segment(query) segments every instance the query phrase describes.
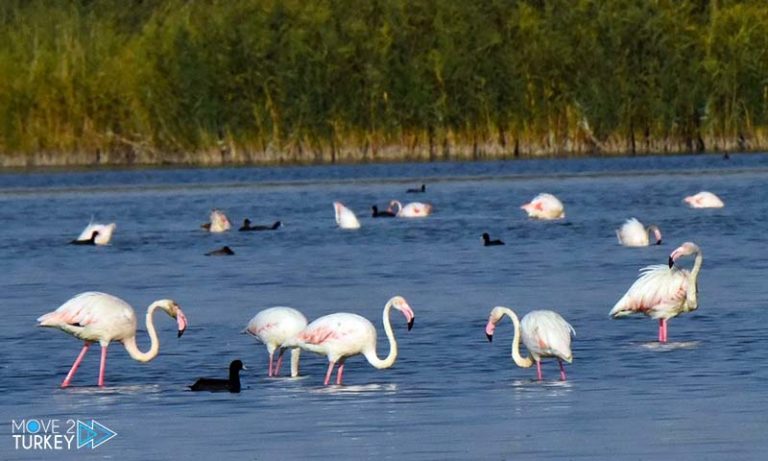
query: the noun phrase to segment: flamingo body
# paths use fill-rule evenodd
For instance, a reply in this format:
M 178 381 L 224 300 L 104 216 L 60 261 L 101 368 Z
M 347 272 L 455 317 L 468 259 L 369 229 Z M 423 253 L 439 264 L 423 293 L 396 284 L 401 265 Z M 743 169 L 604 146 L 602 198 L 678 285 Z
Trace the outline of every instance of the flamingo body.
M 98 341 L 102 349 L 102 359 L 99 377 L 99 386 L 103 386 L 103 382 L 107 348 L 111 341 L 121 341 L 131 357 L 144 363 L 151 360 L 159 353 L 159 344 L 152 319 L 152 315 L 155 309 L 160 308 L 177 321 L 179 337 L 187 327 L 186 317 L 179 306 L 173 300 L 165 299 L 156 301 L 147 309 L 147 328 L 151 341 L 151 348 L 147 353 L 139 351 L 136 345 L 136 333 L 137 323 L 134 309 L 124 300 L 108 294 L 96 292 L 86 292 L 75 296 L 63 304 L 57 309 L 38 318 L 39 326 L 59 329 L 85 342 L 83 349 L 62 385 L 63 388 L 68 386 L 82 359 L 91 343 Z
M 486 335 L 491 341 L 497 324 L 505 314 L 512 319 L 515 330 L 512 349 L 512 358 L 518 366 L 525 368 L 529 367 L 536 363 L 538 379 L 542 380 L 541 363 L 542 358 L 553 357 L 558 359 L 561 371 L 561 379 L 566 379 L 562 361 L 571 363 L 573 359 L 571 348 L 571 336 L 576 333 L 572 326 L 556 312 L 549 310 L 535 310 L 528 313 L 519 321 L 516 314 L 510 309 L 499 305 L 491 311 L 486 328 Z M 520 339 L 530 353 L 530 357 L 521 357 L 519 350 Z
M 406 218 L 417 218 L 429 216 L 432 211 L 432 205 L 427 203 L 419 202 L 411 202 L 405 205 L 397 200 L 392 200 L 390 203 L 390 209 L 395 213 L 397 217 Z
M 394 364 L 398 353 L 396 341 L 390 324 L 389 315 L 391 307 L 401 311 L 406 318 L 409 331 L 413 324 L 415 316 L 411 308 L 403 297 L 395 296 L 388 301 L 383 312 L 383 322 L 390 345 L 390 351 L 386 359 L 379 359 L 376 352 L 377 336 L 376 329 L 370 321 L 359 315 L 350 313 L 336 313 L 321 317 L 312 322 L 291 341 L 302 349 L 327 356 L 329 365 L 324 384 L 329 384 L 334 365 L 338 364 L 337 384 L 342 384 L 344 362 L 348 357 L 363 354 L 370 364 L 379 369 L 388 368 Z
M 361 225 L 353 211 L 348 208 L 340 202 L 336 201 L 337 202 L 333 202 L 335 213 L 335 218 L 336 222 L 340 228 L 345 229 L 359 229 Z
M 548 220 L 560 219 L 565 217 L 564 207 L 562 203 L 558 198 L 551 194 L 545 193 L 540 193 L 529 202 L 521 206 L 521 209 L 525 210 L 529 217 L 537 219 Z
M 228 231 L 231 227 L 231 223 L 226 215 L 223 211 L 217 209 L 213 209 L 210 214 L 209 218 L 210 222 L 202 225 L 202 227 L 212 233 L 220 233 Z
M 98 232 L 93 240 L 95 245 L 107 245 L 111 240 L 113 233 L 116 228 L 116 223 L 104 224 L 94 223 L 92 222 L 87 225 L 77 238 L 76 241 L 87 241 L 91 239 L 94 232 Z
M 616 232 L 618 241 L 621 245 L 629 247 L 641 247 L 650 245 L 649 232 L 653 232 L 656 239 L 656 244 L 659 245 L 662 241 L 662 237 L 660 229 L 656 226 L 652 225 L 647 228 L 636 218 L 629 218 Z
M 249 322 L 245 331 L 255 337 L 266 346 L 269 354 L 268 376 L 278 376 L 283 354 L 286 348 L 283 343 L 295 336 L 305 328 L 308 323 L 306 317 L 299 311 L 289 307 L 278 306 L 259 311 Z M 292 350 L 291 367 L 291 377 L 298 377 L 300 349 L 296 347 Z M 274 352 L 279 349 L 279 354 L 276 365 L 274 361 Z
M 691 208 L 720 208 L 724 207 L 724 203 L 716 194 L 706 191 L 702 191 L 694 195 L 685 197 L 684 200 Z
M 701 251 L 697 245 L 691 242 L 686 242 L 671 253 L 668 265 L 655 265 L 646 267 L 640 270 L 641 275 L 611 310 L 609 314 L 613 319 L 637 313 L 641 313 L 655 319 L 659 319 L 659 342 L 667 342 L 667 320 L 683 313 L 698 309 L 697 290 L 697 279 L 703 259 Z M 674 263 L 679 257 L 696 253 L 696 260 L 691 271 L 677 267 Z

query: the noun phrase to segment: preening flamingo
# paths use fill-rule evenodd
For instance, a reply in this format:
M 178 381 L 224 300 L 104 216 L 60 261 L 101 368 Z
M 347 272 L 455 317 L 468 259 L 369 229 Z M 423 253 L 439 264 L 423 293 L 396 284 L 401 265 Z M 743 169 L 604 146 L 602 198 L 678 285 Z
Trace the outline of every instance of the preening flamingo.
M 564 207 L 561 201 L 553 195 L 548 193 L 540 193 L 530 202 L 521 206 L 521 209 L 525 210 L 529 217 L 538 219 L 547 220 L 561 219 L 565 217 Z
M 241 383 L 239 374 L 241 370 L 247 369 L 241 360 L 234 360 L 230 363 L 229 370 L 229 375 L 228 379 L 212 378 L 199 378 L 194 384 L 188 387 L 193 391 L 225 392 L 239 393 L 241 389 Z
M 521 322 L 513 310 L 502 306 L 492 308 L 486 327 L 486 336 L 491 342 L 497 324 L 505 314 L 511 318 L 514 326 L 514 336 L 512 344 L 512 358 L 519 367 L 527 368 L 536 363 L 538 380 L 542 380 L 541 361 L 542 357 L 556 357 L 559 363 L 561 379 L 566 381 L 566 375 L 562 360 L 572 364 L 573 358 L 571 348 L 571 334 L 575 335 L 575 329 L 557 313 L 549 310 L 534 310 L 525 315 Z M 530 353 L 530 357 L 521 357 L 519 348 L 521 336 L 523 343 Z
M 417 202 L 411 202 L 403 206 L 399 200 L 392 200 L 390 203 L 389 210 L 395 213 L 397 217 L 408 218 L 414 218 L 425 217 L 431 214 L 432 210 L 432 205 L 427 203 Z
M 159 351 L 159 342 L 152 316 L 158 307 L 177 321 L 179 338 L 187 327 L 187 319 L 177 303 L 169 299 L 156 300 L 148 307 L 146 315 L 146 326 L 151 342 L 150 349 L 146 352 L 141 352 L 136 345 L 136 316 L 132 307 L 122 299 L 108 294 L 96 292 L 86 292 L 75 296 L 66 302 L 57 309 L 38 318 L 38 326 L 57 328 L 84 341 L 84 345 L 68 374 L 61 385 L 62 389 L 68 387 L 72 379 L 91 344 L 98 341 L 101 346 L 101 358 L 98 385 L 104 387 L 104 375 L 106 363 L 107 348 L 112 340 L 121 341 L 131 357 L 140 362 L 147 362 L 155 358 Z
M 116 223 L 104 224 L 90 222 L 75 240 L 78 242 L 86 242 L 92 239 L 95 245 L 107 245 L 111 240 L 113 233 L 116 228 Z M 97 235 L 93 238 L 93 233 L 97 231 Z
M 296 309 L 288 307 L 279 306 L 266 309 L 259 312 L 250 320 L 244 332 L 256 337 L 262 343 L 266 346 L 269 354 L 268 377 L 278 376 L 286 346 L 283 344 L 306 328 L 308 323 L 306 317 Z M 299 373 L 300 347 L 293 347 L 291 351 L 291 377 L 297 377 Z M 274 360 L 274 352 L 279 349 L 276 364 Z
M 667 265 L 655 265 L 646 267 L 640 270 L 642 274 L 610 311 L 610 316 L 614 318 L 622 317 L 635 313 L 641 313 L 659 320 L 658 340 L 662 343 L 667 342 L 667 320 L 685 312 L 696 310 L 698 306 L 697 295 L 697 279 L 703 260 L 702 252 L 696 244 L 691 242 L 685 242 L 671 253 Z M 674 263 L 679 257 L 696 254 L 695 262 L 691 271 L 677 267 Z
M 359 222 L 356 216 L 353 211 L 352 211 L 340 202 L 336 201 L 337 202 L 333 202 L 335 213 L 335 218 L 336 222 L 340 228 L 345 229 L 358 229 L 361 227 Z
M 618 241 L 621 245 L 629 247 L 641 247 L 649 245 L 649 233 L 653 232 L 656 239 L 655 245 L 662 244 L 662 235 L 660 229 L 655 225 L 651 225 L 646 229 L 642 223 L 635 218 L 630 218 L 620 228 L 616 230 Z
M 227 231 L 231 228 L 231 224 L 225 213 L 222 211 L 217 209 L 213 209 L 210 214 L 209 218 L 210 222 L 203 224 L 201 227 L 207 230 L 212 233 L 219 233 Z
M 684 200 L 691 208 L 720 208 L 724 207 L 724 202 L 715 194 L 707 191 L 703 191 L 694 195 L 685 197 Z
M 376 354 L 377 332 L 372 323 L 363 317 L 356 314 L 346 313 L 337 313 L 324 316 L 317 319 L 311 323 L 290 342 L 306 350 L 328 356 L 329 365 L 324 380 L 324 385 L 329 385 L 334 366 L 338 364 L 336 384 L 342 385 L 344 365 L 347 358 L 360 354 L 364 355 L 368 362 L 377 369 L 389 368 L 395 363 L 398 353 L 397 343 L 390 322 L 389 315 L 392 307 L 403 313 L 407 321 L 408 331 L 412 328 L 414 321 L 414 312 L 403 297 L 395 296 L 386 303 L 383 312 L 383 322 L 386 335 L 389 341 L 390 348 L 389 353 L 385 359 L 380 359 Z

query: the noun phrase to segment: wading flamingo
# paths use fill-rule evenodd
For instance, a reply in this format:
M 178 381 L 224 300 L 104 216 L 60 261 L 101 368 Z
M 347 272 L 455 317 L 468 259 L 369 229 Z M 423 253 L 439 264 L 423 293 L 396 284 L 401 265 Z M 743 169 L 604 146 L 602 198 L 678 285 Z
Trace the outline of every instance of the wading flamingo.
M 521 209 L 525 210 L 529 217 L 537 219 L 548 220 L 560 219 L 565 217 L 564 207 L 562 203 L 558 198 L 551 194 L 545 193 L 540 193 L 529 202 L 521 206 Z
M 222 211 L 217 209 L 213 209 L 210 214 L 209 218 L 210 222 L 205 224 L 201 225 L 202 228 L 207 230 L 212 233 L 219 233 L 227 231 L 231 228 L 231 224 L 225 213 Z
M 425 217 L 431 214 L 432 210 L 432 205 L 427 203 L 417 202 L 410 202 L 404 206 L 399 200 L 391 200 L 389 207 L 389 211 L 394 212 L 397 217 L 406 218 L 414 218 Z
M 504 245 L 506 244 L 502 241 L 498 239 L 492 240 L 491 241 L 490 236 L 488 233 L 484 233 L 483 232 L 482 237 L 484 244 L 484 246 L 495 246 Z
M 99 342 L 101 347 L 101 358 L 98 385 L 103 387 L 107 350 L 110 342 L 114 340 L 121 341 L 131 358 L 140 362 L 147 362 L 155 358 L 159 351 L 159 342 L 153 321 L 153 314 L 158 307 L 177 321 L 179 338 L 187 327 L 187 319 L 177 303 L 169 299 L 164 299 L 153 302 L 147 309 L 146 318 L 146 327 L 152 343 L 148 352 L 141 352 L 136 345 L 136 316 L 132 307 L 121 299 L 108 294 L 96 292 L 86 292 L 75 296 L 66 302 L 57 309 L 38 318 L 38 326 L 57 328 L 84 341 L 84 345 L 68 374 L 61 385 L 62 389 L 68 387 L 86 353 L 93 342 Z
M 239 374 L 241 370 L 245 370 L 247 369 L 241 360 L 235 360 L 230 363 L 229 370 L 229 379 L 211 378 L 200 378 L 192 385 L 188 387 L 193 391 L 226 392 L 239 393 L 241 389 L 240 377 Z
M 698 306 L 697 295 L 697 279 L 703 260 L 702 252 L 696 244 L 691 242 L 685 242 L 671 253 L 667 265 L 655 265 L 646 267 L 640 270 L 642 274 L 610 311 L 610 316 L 614 318 L 622 317 L 635 313 L 641 313 L 659 320 L 658 340 L 662 343 L 667 343 L 667 320 L 685 312 L 696 310 Z M 695 262 L 691 271 L 677 267 L 674 263 L 679 257 L 696 254 Z
M 255 337 L 266 346 L 269 354 L 268 377 L 278 376 L 286 346 L 283 345 L 288 339 L 292 338 L 304 329 L 308 323 L 306 317 L 298 310 L 288 307 L 278 306 L 259 311 L 249 322 L 244 332 Z M 293 347 L 291 351 L 291 377 L 297 377 L 299 373 L 300 347 Z M 279 349 L 276 364 L 274 360 L 274 352 Z
M 707 191 L 703 191 L 694 195 L 685 197 L 684 200 L 691 208 L 720 208 L 724 207 L 723 201 L 715 194 Z
M 89 241 L 93 236 L 94 231 L 98 233 L 93 239 L 94 245 L 107 245 L 111 240 L 113 233 L 116 228 L 116 223 L 104 224 L 90 222 L 73 243 L 78 242 Z
M 662 244 L 662 235 L 660 229 L 655 225 L 651 225 L 646 229 L 642 223 L 635 218 L 630 218 L 620 228 L 616 230 L 618 241 L 621 245 L 629 247 L 641 247 L 649 245 L 649 233 L 653 232 L 656 239 L 655 245 Z
M 333 202 L 335 213 L 335 218 L 336 222 L 340 228 L 345 229 L 359 229 L 361 226 L 356 216 L 353 211 L 352 211 L 340 202 L 337 201 Z
M 512 344 L 512 358 L 519 367 L 527 368 L 536 363 L 538 380 L 542 381 L 541 361 L 542 357 L 556 357 L 559 363 L 561 380 L 566 380 L 566 375 L 562 360 L 572 364 L 571 335 L 575 335 L 575 329 L 557 313 L 549 310 L 534 310 L 525 315 L 521 322 L 513 310 L 502 306 L 492 308 L 486 327 L 486 336 L 491 342 L 497 324 L 505 314 L 511 318 L 514 326 L 514 336 Z M 520 352 L 520 338 L 530 353 L 530 357 L 521 357 Z
M 388 356 L 384 359 L 380 359 L 376 352 L 377 336 L 376 329 L 370 321 L 356 314 L 346 313 L 337 313 L 324 316 L 317 319 L 311 323 L 291 341 L 303 349 L 328 357 L 329 364 L 323 385 L 329 385 L 334 366 L 338 364 L 336 384 L 341 385 L 343 378 L 344 364 L 347 358 L 360 354 L 364 355 L 371 365 L 378 369 L 390 368 L 395 362 L 398 354 L 397 343 L 390 322 L 389 316 L 391 307 L 401 311 L 406 318 L 408 330 L 412 328 L 414 321 L 414 312 L 403 297 L 395 296 L 388 301 L 383 310 L 383 322 L 386 335 L 389 341 L 390 348 Z

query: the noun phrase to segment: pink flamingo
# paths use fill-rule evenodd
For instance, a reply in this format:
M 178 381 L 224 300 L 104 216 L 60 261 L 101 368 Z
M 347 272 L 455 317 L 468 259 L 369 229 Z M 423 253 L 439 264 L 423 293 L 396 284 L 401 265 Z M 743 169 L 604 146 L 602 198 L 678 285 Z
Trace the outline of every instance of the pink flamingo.
M 662 235 L 660 229 L 655 225 L 651 225 L 647 228 L 639 221 L 635 218 L 630 218 L 620 228 L 616 230 L 617 239 L 621 245 L 629 247 L 641 247 L 650 245 L 649 237 L 649 233 L 653 232 L 656 239 L 655 245 L 660 245 L 662 242 Z
M 685 312 L 696 310 L 698 306 L 697 295 L 697 280 L 703 259 L 701 250 L 695 243 L 685 242 L 671 253 L 669 257 L 668 265 L 655 265 L 646 267 L 640 270 L 642 274 L 610 311 L 610 316 L 614 318 L 622 317 L 635 313 L 641 313 L 659 320 L 658 340 L 662 343 L 667 343 L 667 320 Z M 695 262 L 691 271 L 677 267 L 673 264 L 679 257 L 696 254 Z
M 702 191 L 694 195 L 685 197 L 684 200 L 691 208 L 720 208 L 724 207 L 724 203 L 716 194 L 706 191 Z
M 530 202 L 521 206 L 521 209 L 525 210 L 529 217 L 537 219 L 548 220 L 560 219 L 565 217 L 564 207 L 562 203 L 558 198 L 551 194 L 545 193 L 540 193 Z
M 147 362 L 155 358 L 159 351 L 159 342 L 153 321 L 153 314 L 158 307 L 177 321 L 179 338 L 187 327 L 187 320 L 180 307 L 173 300 L 164 299 L 153 302 L 147 309 L 146 324 L 151 343 L 149 351 L 141 353 L 136 344 L 136 315 L 131 306 L 121 299 L 108 294 L 96 292 L 86 292 L 75 296 L 55 310 L 38 318 L 38 326 L 57 328 L 84 341 L 84 345 L 68 374 L 61 385 L 62 389 L 68 387 L 72 379 L 91 344 L 98 341 L 101 346 L 101 357 L 98 386 L 103 387 L 108 344 L 114 340 L 120 340 L 131 357 L 140 362 Z
M 213 209 L 210 214 L 209 218 L 210 222 L 202 225 L 201 227 L 207 230 L 212 233 L 221 233 L 227 231 L 231 228 L 231 224 L 228 218 L 224 212 L 217 209 Z
M 400 201 L 396 200 L 390 201 L 389 210 L 395 213 L 397 217 L 406 218 L 416 218 L 425 217 L 431 214 L 432 210 L 432 205 L 427 203 L 417 202 L 410 202 L 404 206 Z
M 289 339 L 293 337 L 305 328 L 308 322 L 305 316 L 297 310 L 289 307 L 278 306 L 263 310 L 256 314 L 249 322 L 244 332 L 254 336 L 267 347 L 269 355 L 268 377 L 278 376 L 282 361 L 284 352 L 286 348 L 283 344 Z M 291 351 L 291 377 L 297 377 L 299 372 L 300 348 L 294 347 Z M 274 365 L 274 351 L 279 349 L 277 361 Z
M 511 318 L 514 326 L 514 336 L 512 344 L 512 358 L 519 367 L 527 368 L 536 363 L 538 380 L 542 381 L 541 361 L 542 357 L 556 357 L 559 363 L 561 380 L 566 380 L 566 375 L 562 360 L 572 364 L 573 358 L 571 348 L 571 334 L 575 335 L 575 329 L 557 313 L 549 310 L 534 310 L 525 315 L 521 322 L 513 310 L 502 306 L 497 306 L 491 311 L 486 328 L 486 336 L 491 342 L 497 324 L 505 314 Z M 521 357 L 519 348 L 521 336 L 523 343 L 530 353 L 530 357 Z
M 353 355 L 363 354 L 371 365 L 378 369 L 390 368 L 395 362 L 398 354 L 397 343 L 390 322 L 389 315 L 392 307 L 403 313 L 407 321 L 408 331 L 412 328 L 414 321 L 414 312 L 403 297 L 395 296 L 386 303 L 383 312 L 383 322 L 386 335 L 389 341 L 390 348 L 388 356 L 384 359 L 380 359 L 377 355 L 376 350 L 377 332 L 372 323 L 363 317 L 356 314 L 346 313 L 337 313 L 324 316 L 317 319 L 311 323 L 290 342 L 292 348 L 294 343 L 303 349 L 323 355 L 328 357 L 329 364 L 323 385 L 329 385 L 334 366 L 338 364 L 336 384 L 342 384 L 345 360 Z
M 335 219 L 338 226 L 343 229 L 359 229 L 361 226 L 354 212 L 340 202 L 336 201 L 333 202 L 335 213 Z

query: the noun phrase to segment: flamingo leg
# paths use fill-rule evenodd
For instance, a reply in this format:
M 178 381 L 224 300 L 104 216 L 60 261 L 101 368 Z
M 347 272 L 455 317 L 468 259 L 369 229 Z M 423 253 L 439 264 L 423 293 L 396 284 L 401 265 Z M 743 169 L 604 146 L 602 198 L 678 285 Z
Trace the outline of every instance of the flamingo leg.
M 563 365 L 562 360 L 558 359 L 560 370 L 561 379 L 562 381 L 566 381 L 566 373 Z
M 344 367 L 344 362 L 341 362 L 337 370 L 337 378 L 336 382 L 337 386 L 342 384 Z
M 664 342 L 666 343 L 668 339 L 667 336 L 667 320 L 669 319 L 663 319 L 663 328 Z
M 659 319 L 659 333 L 658 335 L 660 344 L 661 343 L 666 343 L 667 341 L 667 319 Z
M 324 385 L 328 385 L 329 384 L 335 362 L 329 362 L 329 364 L 326 375 L 324 381 Z
M 61 385 L 61 388 L 65 388 L 69 386 L 71 381 L 91 344 L 88 342 L 84 342 L 84 345 L 70 370 Z
M 101 353 L 100 368 L 99 372 L 98 385 L 100 387 L 104 387 L 104 379 L 106 363 L 107 351 L 108 345 L 102 346 Z
M 540 382 L 542 379 L 541 361 L 536 361 L 537 369 L 537 377 Z
M 285 349 L 284 348 L 280 348 L 277 361 L 274 372 L 274 376 L 278 376 L 279 375 L 279 371 L 281 367 L 283 359 L 283 355 L 285 351 Z
M 273 355 L 274 351 L 270 352 L 269 351 L 269 356 L 268 373 L 268 377 L 272 377 L 273 375 Z

